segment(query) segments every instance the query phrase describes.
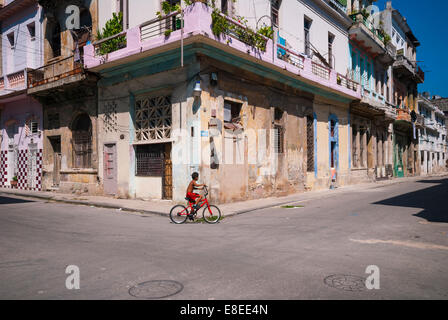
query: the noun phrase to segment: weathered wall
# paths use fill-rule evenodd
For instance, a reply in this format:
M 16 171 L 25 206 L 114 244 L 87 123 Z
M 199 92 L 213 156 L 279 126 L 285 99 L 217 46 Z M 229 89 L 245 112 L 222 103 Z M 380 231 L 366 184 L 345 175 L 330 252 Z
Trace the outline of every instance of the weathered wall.
M 218 79 L 217 86 L 211 86 L 209 77 L 203 77 L 203 82 L 206 86 L 201 98 L 201 128 L 206 131 L 207 136 L 202 138 L 202 161 L 201 174 L 211 187 L 213 200 L 221 202 L 228 202 L 236 200 L 258 198 L 274 195 L 279 195 L 304 190 L 306 170 L 306 121 L 304 117 L 304 111 L 311 106 L 311 102 L 301 97 L 300 93 L 291 91 L 283 91 L 257 83 L 251 79 L 238 77 L 222 71 L 217 71 Z M 242 108 L 240 114 L 243 131 L 226 130 L 223 126 L 224 116 L 224 100 L 242 103 Z M 278 124 L 282 125 L 284 129 L 283 153 L 276 154 L 274 150 L 273 130 L 274 116 L 274 108 L 279 108 L 284 114 Z M 218 153 L 219 163 L 217 167 L 210 166 L 210 158 L 213 150 Z M 218 127 L 210 127 L 210 120 L 218 123 Z M 216 112 L 216 118 L 211 115 Z
M 328 188 L 331 183 L 330 156 L 329 131 L 329 119 L 331 115 L 337 117 L 338 123 L 338 158 L 337 181 L 337 185 L 344 185 L 348 184 L 349 174 L 349 134 L 348 115 L 349 113 L 348 104 L 340 103 L 316 96 L 313 107 L 315 113 L 317 118 L 317 130 L 315 143 L 317 143 L 317 177 L 309 176 L 315 181 L 308 183 L 315 189 Z
M 52 188 L 53 184 L 54 164 L 54 152 L 50 137 L 60 137 L 61 143 L 61 156 L 60 183 L 59 190 L 67 192 L 88 192 L 92 194 L 97 194 L 102 192 L 102 188 L 98 183 L 98 150 L 97 139 L 98 135 L 97 126 L 97 101 L 96 88 L 94 83 L 90 83 L 83 87 L 79 83 L 74 87 L 65 89 L 63 94 L 52 93 L 52 101 L 46 100 L 43 103 L 44 124 L 43 153 L 44 151 L 43 168 L 43 185 L 44 189 Z M 79 115 L 84 113 L 88 114 L 91 120 L 92 132 L 92 143 L 91 164 L 91 168 L 77 168 L 74 164 L 73 135 L 72 133 L 74 121 Z M 59 127 L 50 127 L 49 115 L 59 114 Z

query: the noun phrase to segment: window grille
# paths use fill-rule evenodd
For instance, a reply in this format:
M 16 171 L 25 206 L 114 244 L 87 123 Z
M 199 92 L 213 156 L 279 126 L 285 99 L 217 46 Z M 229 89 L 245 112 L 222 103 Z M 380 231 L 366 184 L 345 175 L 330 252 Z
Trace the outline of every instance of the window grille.
M 136 140 L 139 141 L 144 141 L 165 140 L 170 138 L 172 123 L 172 113 L 171 96 L 158 96 L 156 97 L 147 97 L 137 100 L 135 108 Z
M 307 116 L 307 171 L 309 172 L 313 172 L 314 170 L 314 121 L 313 117 L 309 116 L 308 118 Z
M 276 154 L 280 154 L 284 153 L 284 131 L 282 126 L 280 125 L 274 125 L 274 151 Z
M 136 147 L 136 176 L 159 177 L 163 177 L 164 167 L 164 156 L 163 149 L 161 144 L 154 145 L 140 145 Z

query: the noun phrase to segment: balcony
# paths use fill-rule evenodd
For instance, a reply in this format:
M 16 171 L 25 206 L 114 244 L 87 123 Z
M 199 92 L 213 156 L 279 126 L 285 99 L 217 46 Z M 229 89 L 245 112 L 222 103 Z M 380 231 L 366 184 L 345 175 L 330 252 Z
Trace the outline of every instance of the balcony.
M 60 86 L 64 84 L 70 83 L 78 81 L 82 78 L 83 70 L 82 63 L 79 61 L 75 61 L 74 55 L 69 57 L 60 59 L 56 59 L 48 64 L 40 68 L 28 71 L 28 89 L 29 93 L 33 93 Z
M 0 77 L 0 97 L 9 96 L 13 95 L 26 89 L 27 77 L 27 72 L 28 68 L 20 71 L 9 74 L 5 76 Z
M 411 123 L 411 117 L 410 113 L 408 109 L 403 109 L 399 108 L 398 110 L 397 108 L 397 116 L 396 120 L 401 121 L 405 121 Z
M 353 22 L 349 30 L 349 34 L 350 40 L 356 42 L 359 46 L 379 59 L 383 64 L 388 65 L 392 64 L 395 56 L 396 48 L 391 42 L 386 40 L 386 34 L 380 29 L 375 28 L 375 26 L 362 11 L 349 15 Z
M 345 6 L 340 2 L 342 1 L 336 0 L 327 0 L 327 1 L 333 8 L 338 9 L 345 13 L 346 14 L 347 12 L 347 8 L 345 4 Z
M 414 62 L 408 59 L 404 54 L 403 50 L 398 50 L 397 53 L 396 60 L 393 65 L 394 70 L 398 76 L 408 79 L 412 79 L 418 83 L 423 83 L 425 77 L 424 73 L 418 65 Z
M 357 83 L 342 76 L 334 70 L 313 61 L 304 55 L 292 49 L 279 44 L 275 44 L 273 40 L 262 36 L 258 37 L 257 48 L 246 36 L 247 32 L 242 32 L 245 27 L 234 20 L 226 17 L 227 21 L 238 29 L 238 32 L 230 32 L 224 36 L 215 36 L 212 31 L 212 9 L 200 3 L 195 3 L 185 9 L 183 14 L 173 13 L 164 17 L 151 20 L 116 36 L 87 45 L 84 49 L 84 58 L 85 68 L 91 71 L 96 72 L 119 65 L 125 61 L 129 63 L 156 54 L 175 49 L 192 47 L 192 43 L 201 43 L 206 46 L 227 54 L 231 54 L 235 59 L 244 59 L 245 63 L 255 63 L 261 67 L 268 68 L 287 78 L 289 83 L 295 83 L 309 90 L 325 90 L 349 99 L 360 99 L 360 88 Z M 124 48 L 116 47 L 106 54 L 102 54 L 98 48 L 107 41 L 122 36 L 126 41 L 119 41 L 126 44 Z M 212 54 L 211 58 L 219 59 Z M 179 53 L 179 60 L 183 57 Z M 204 52 L 209 52 L 207 48 Z

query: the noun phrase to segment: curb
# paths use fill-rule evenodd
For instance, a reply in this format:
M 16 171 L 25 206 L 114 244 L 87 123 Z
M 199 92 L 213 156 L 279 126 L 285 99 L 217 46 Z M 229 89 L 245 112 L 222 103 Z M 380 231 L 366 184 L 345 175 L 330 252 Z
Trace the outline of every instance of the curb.
M 145 214 L 151 214 L 165 217 L 169 217 L 169 213 L 157 211 L 136 209 L 134 208 L 120 206 L 102 202 L 91 202 L 80 200 L 61 199 L 53 198 L 55 197 L 50 195 L 30 194 L 23 194 L 19 192 L 9 191 L 5 192 L 0 189 L 0 194 L 5 195 L 13 195 L 28 198 L 40 199 L 70 204 L 79 205 L 93 206 L 101 208 L 120 209 L 124 211 Z M 319 199 L 325 197 L 334 195 L 334 192 L 324 192 L 327 190 L 321 190 L 321 192 L 316 192 L 316 196 L 305 199 L 290 199 L 287 201 L 276 202 L 262 206 L 246 209 L 231 212 L 222 216 L 229 217 L 246 213 L 275 207 L 289 204 L 301 201 L 305 201 Z M 397 179 L 390 180 L 386 183 L 373 182 L 366 185 L 367 189 L 374 189 L 396 184 L 422 179 L 438 177 L 444 177 L 448 176 L 447 172 L 441 174 L 426 176 L 410 177 L 407 179 Z M 336 194 L 341 192 L 348 191 L 350 191 L 346 189 L 357 185 L 349 185 L 336 189 Z M 301 196 L 308 194 L 306 193 L 302 193 L 298 195 Z

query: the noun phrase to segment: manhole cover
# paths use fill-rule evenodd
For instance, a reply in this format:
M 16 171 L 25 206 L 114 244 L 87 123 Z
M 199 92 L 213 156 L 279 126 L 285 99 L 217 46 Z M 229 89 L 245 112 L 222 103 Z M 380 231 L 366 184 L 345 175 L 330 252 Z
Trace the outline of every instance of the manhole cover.
M 329 286 L 338 289 L 348 291 L 364 291 L 366 288 L 365 283 L 365 279 L 361 277 L 357 276 L 349 275 L 333 275 L 329 276 L 324 279 L 324 283 Z
M 129 289 L 129 295 L 139 298 L 154 299 L 159 299 L 169 297 L 175 295 L 183 290 L 183 285 L 178 282 L 170 280 L 154 280 L 141 283 L 134 286 Z

